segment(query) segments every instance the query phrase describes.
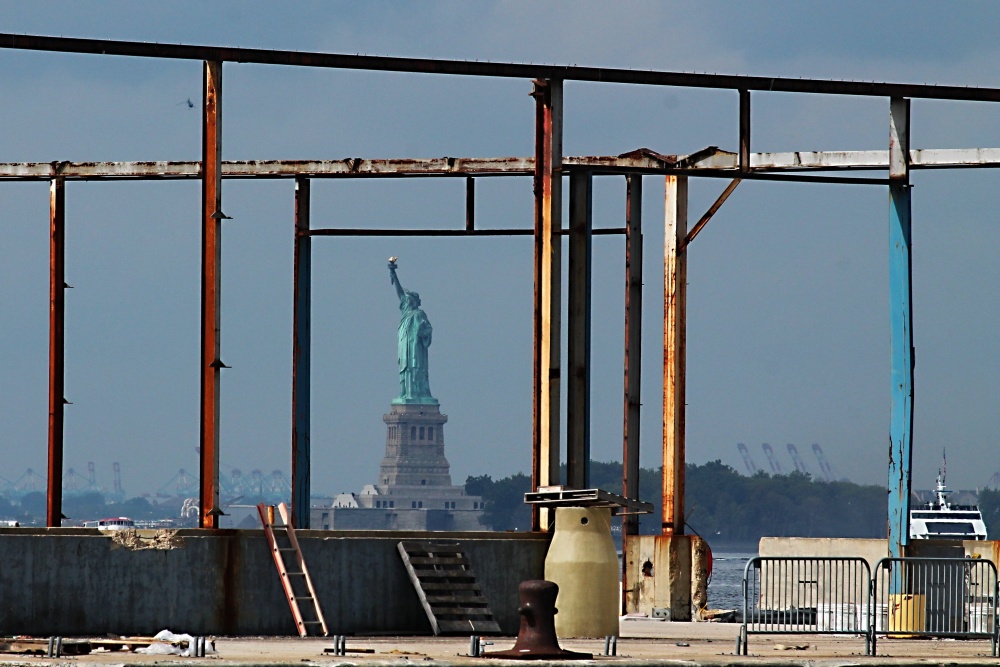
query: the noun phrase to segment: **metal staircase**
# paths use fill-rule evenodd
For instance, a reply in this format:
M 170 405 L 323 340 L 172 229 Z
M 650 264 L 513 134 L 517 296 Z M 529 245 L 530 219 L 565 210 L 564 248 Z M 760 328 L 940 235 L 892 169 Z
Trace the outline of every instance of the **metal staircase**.
M 499 633 L 500 629 L 487 600 L 477 583 L 468 558 L 458 543 L 415 541 L 400 541 L 397 546 L 408 573 L 435 634 Z

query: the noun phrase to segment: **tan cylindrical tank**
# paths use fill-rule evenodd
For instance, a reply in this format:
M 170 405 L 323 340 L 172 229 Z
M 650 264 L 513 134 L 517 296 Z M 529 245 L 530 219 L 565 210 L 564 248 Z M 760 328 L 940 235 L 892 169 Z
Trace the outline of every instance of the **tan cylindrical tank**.
M 619 566 L 610 527 L 611 508 L 579 507 L 556 508 L 555 528 L 545 561 L 545 579 L 557 583 L 559 590 L 556 605 L 555 629 L 558 637 L 602 637 L 619 634 L 620 577 Z

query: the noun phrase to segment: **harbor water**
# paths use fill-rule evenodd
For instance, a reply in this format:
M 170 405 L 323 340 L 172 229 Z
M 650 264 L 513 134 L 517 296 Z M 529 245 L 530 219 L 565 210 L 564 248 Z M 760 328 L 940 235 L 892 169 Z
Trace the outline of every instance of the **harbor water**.
M 708 586 L 708 608 L 713 609 L 732 609 L 742 611 L 742 579 L 747 562 L 758 554 L 749 552 L 714 552 L 712 573 Z

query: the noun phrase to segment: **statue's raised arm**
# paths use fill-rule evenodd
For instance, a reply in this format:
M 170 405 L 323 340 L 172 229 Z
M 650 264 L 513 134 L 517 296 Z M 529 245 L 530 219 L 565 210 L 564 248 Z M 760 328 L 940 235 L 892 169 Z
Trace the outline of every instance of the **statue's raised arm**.
M 397 257 L 394 256 L 389 258 L 388 268 L 389 268 L 391 284 L 394 286 L 398 297 L 401 302 L 404 299 L 405 291 L 402 287 L 398 279 L 396 272 L 397 265 L 396 263 Z

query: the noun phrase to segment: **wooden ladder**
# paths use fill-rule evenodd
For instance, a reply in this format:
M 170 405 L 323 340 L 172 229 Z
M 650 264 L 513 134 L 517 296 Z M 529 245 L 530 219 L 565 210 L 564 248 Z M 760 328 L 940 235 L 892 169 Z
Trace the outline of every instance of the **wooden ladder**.
M 327 636 L 328 630 L 292 524 L 286 504 L 281 502 L 277 507 L 281 523 L 272 523 L 268 515 L 268 508 L 261 502 L 257 507 L 267 540 L 288 602 L 300 636 L 304 637 L 310 634 L 310 628 L 320 631 L 322 636 Z M 285 554 L 294 553 L 293 563 L 286 563 Z M 304 617 L 302 611 L 303 607 L 312 611 L 309 618 Z
M 398 545 L 398 550 L 435 634 L 500 633 L 499 625 L 494 618 L 487 599 L 482 593 L 468 559 L 459 543 L 451 543 L 420 541 L 400 541 Z

